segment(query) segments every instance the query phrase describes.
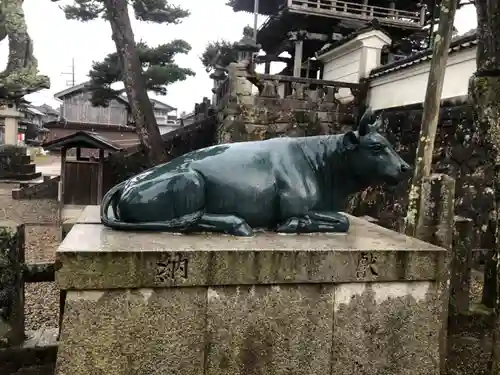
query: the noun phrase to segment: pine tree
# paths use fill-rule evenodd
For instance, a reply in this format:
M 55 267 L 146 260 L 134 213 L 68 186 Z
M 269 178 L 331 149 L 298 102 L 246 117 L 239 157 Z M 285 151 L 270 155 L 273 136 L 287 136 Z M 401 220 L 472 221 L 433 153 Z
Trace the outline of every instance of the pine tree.
M 183 81 L 189 76 L 194 76 L 195 73 L 190 69 L 180 67 L 173 61 L 176 54 L 180 53 L 184 54 L 188 53 L 191 49 L 190 45 L 183 40 L 174 40 L 172 42 L 155 47 L 150 47 L 144 42 L 138 42 L 137 47 L 139 57 L 142 67 L 142 74 L 145 80 L 146 90 L 159 95 L 167 95 L 167 86 L 178 81 Z M 125 89 L 112 89 L 114 83 L 122 81 L 123 71 L 119 61 L 118 53 L 111 53 L 102 62 L 94 62 L 89 73 L 92 96 L 91 100 L 93 105 L 107 107 L 110 101 L 123 93 Z
M 166 84 L 181 80 L 194 73 L 187 69 L 182 69 L 173 63 L 173 58 L 176 53 L 187 53 L 190 48 L 186 42 L 177 40 L 165 45 L 150 49 L 144 42 L 136 45 L 129 15 L 129 4 L 133 9 L 136 18 L 142 21 L 169 24 L 178 24 L 184 18 L 189 17 L 189 11 L 169 4 L 166 0 L 74 0 L 74 4 L 62 7 L 67 18 L 85 22 L 100 18 L 106 19 L 110 24 L 117 52 L 107 56 L 103 62 L 94 64 L 90 74 L 93 84 L 98 88 L 92 100 L 95 104 L 104 105 L 119 92 L 111 89 L 110 85 L 119 80 L 123 81 L 128 100 L 139 138 L 152 166 L 166 161 L 167 155 L 155 118 L 152 105 L 147 94 L 148 89 L 164 95 Z

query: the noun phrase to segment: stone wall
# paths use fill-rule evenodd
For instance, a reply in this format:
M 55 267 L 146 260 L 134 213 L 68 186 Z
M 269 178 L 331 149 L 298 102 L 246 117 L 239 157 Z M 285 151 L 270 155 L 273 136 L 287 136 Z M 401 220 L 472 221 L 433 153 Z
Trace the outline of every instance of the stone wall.
M 473 219 L 477 230 L 485 229 L 489 219 L 494 197 L 491 184 L 493 168 L 486 163 L 488 151 L 484 143 L 484 135 L 480 129 L 475 130 L 473 126 L 471 109 L 467 102 L 448 100 L 442 102 L 433 159 L 433 172 L 445 173 L 456 178 L 456 214 Z M 349 210 L 357 215 L 370 215 L 381 219 L 385 226 L 396 229 L 400 227 L 406 214 L 409 180 L 393 188 L 381 187 L 368 189 L 351 200 Z M 422 114 L 422 104 L 388 109 L 383 111 L 384 125 L 388 139 L 407 162 L 413 165 L 417 146 Z
M 334 101 L 330 102 L 315 101 L 304 99 L 251 96 L 246 103 L 232 103 L 226 106 L 219 115 L 220 121 L 217 131 L 217 143 L 223 143 L 260 140 L 286 136 L 294 137 L 309 136 L 339 133 L 351 128 L 355 123 L 355 115 L 354 106 L 350 104 L 342 104 Z
M 245 61 L 228 65 L 228 77 L 215 88 L 219 124 L 216 137 L 217 144 L 234 142 L 260 140 L 285 136 L 297 137 L 330 134 L 341 132 L 354 125 L 359 105 L 365 95 L 365 84 L 340 82 L 276 75 L 257 74 L 253 72 L 251 64 Z M 343 100 L 339 94 L 340 89 L 352 92 L 348 100 Z

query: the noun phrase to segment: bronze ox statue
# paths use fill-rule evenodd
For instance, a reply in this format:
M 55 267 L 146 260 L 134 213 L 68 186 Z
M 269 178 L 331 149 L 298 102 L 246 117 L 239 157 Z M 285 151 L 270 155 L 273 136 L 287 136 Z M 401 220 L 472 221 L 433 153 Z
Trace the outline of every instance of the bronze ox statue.
M 380 118 L 373 122 L 373 112 L 369 109 L 360 121 L 357 131 L 349 131 L 343 134 L 294 138 L 276 138 L 268 140 L 217 145 L 190 152 L 171 161 L 145 171 L 115 186 L 104 196 L 101 207 L 101 220 L 104 225 L 113 229 L 133 231 L 142 230 L 189 233 L 196 232 L 217 232 L 240 236 L 251 236 L 257 228 L 285 233 L 348 232 L 349 219 L 341 213 L 349 196 L 371 185 L 383 183 L 395 185 L 409 173 L 410 167 L 397 153 L 385 137 L 379 133 Z

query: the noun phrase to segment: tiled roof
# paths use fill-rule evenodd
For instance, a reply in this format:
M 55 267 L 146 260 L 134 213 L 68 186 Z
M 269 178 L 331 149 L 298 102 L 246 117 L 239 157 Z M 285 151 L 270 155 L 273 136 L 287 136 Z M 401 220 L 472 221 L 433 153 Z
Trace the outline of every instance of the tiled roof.
M 432 59 L 432 49 L 427 49 L 425 50 L 410 56 L 383 66 L 376 68 L 372 70 L 369 77 L 370 79 L 378 77 L 422 63 Z M 463 35 L 453 38 L 451 44 L 450 42 L 449 55 L 465 49 L 472 48 L 477 46 L 477 35 L 474 29 Z

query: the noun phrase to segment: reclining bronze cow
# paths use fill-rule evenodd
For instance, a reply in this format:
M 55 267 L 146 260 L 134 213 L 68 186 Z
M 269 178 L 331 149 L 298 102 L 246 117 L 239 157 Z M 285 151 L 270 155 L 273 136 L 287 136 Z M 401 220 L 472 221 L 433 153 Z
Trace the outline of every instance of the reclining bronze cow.
M 382 120 L 378 119 L 372 124 L 373 114 L 369 109 L 360 121 L 357 131 L 349 131 L 344 134 L 295 138 L 277 138 L 261 141 L 217 145 L 190 152 L 171 161 L 143 172 L 113 187 L 104 197 L 101 206 L 101 220 L 104 225 L 114 229 L 134 231 L 141 230 L 178 232 L 182 233 L 203 232 L 219 232 L 239 236 L 252 236 L 254 227 L 284 233 L 347 232 L 349 227 L 349 219 L 341 213 L 349 196 L 371 185 L 383 183 L 395 185 L 409 173 L 410 167 L 395 151 L 389 142 L 378 130 Z

